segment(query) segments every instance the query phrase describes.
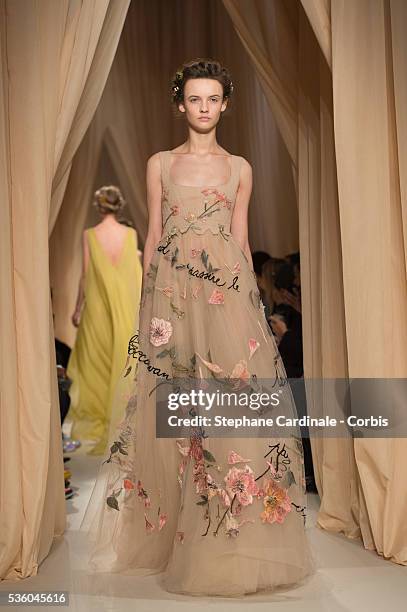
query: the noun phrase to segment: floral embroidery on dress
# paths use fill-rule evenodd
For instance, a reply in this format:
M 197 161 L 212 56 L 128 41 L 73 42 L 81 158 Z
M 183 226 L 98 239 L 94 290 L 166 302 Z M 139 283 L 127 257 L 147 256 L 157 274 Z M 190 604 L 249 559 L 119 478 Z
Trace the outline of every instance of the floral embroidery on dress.
M 142 305 L 148 300 L 151 307 L 141 334 L 144 343 L 140 351 L 137 334 L 129 341 L 128 358 L 123 376 L 130 382 L 130 373 L 134 370 L 136 382 L 138 368 L 163 377 L 159 383 L 152 382 L 148 398 L 158 385 L 177 379 L 181 389 L 192 378 L 198 388 L 205 389 L 209 386 L 206 378 L 215 379 L 228 389 L 239 390 L 248 386 L 255 390 L 262 361 L 267 358 L 271 377 L 275 373 L 274 387 L 286 385 L 283 365 L 277 351 L 272 354 L 273 338 L 264 316 L 263 307 L 254 272 L 251 278 L 245 255 L 230 235 L 230 219 L 233 202 L 227 195 L 213 187 L 199 191 L 188 203 L 170 196 L 168 189 L 163 190 L 163 232 L 158 248 L 159 256 L 155 254 L 143 284 Z M 188 533 L 183 530 L 182 511 L 196 513 L 197 520 L 202 522 L 201 538 L 222 536 L 228 540 L 237 538 L 243 533 L 250 535 L 253 524 L 264 530 L 276 529 L 287 520 L 289 526 L 295 515 L 301 515 L 305 520 L 305 507 L 296 502 L 296 491 L 306 486 L 297 465 L 303 464 L 301 439 L 292 438 L 293 444 L 273 440 L 264 452 L 261 447 L 252 457 L 243 444 L 240 448 L 228 448 L 225 443 L 221 456 L 215 441 L 206 443 L 205 432 L 199 430 L 188 438 L 176 439 L 174 449 L 180 455 L 173 473 L 164 475 L 170 478 L 182 497 L 179 528 L 174 537 L 179 544 L 187 543 Z M 118 439 L 110 446 L 110 455 L 106 461 L 115 469 L 107 487 L 106 502 L 107 512 L 115 513 L 125 508 L 130 512 L 137 512 L 147 535 L 152 534 L 158 537 L 169 521 L 174 524 L 178 517 L 171 516 L 154 476 L 138 474 L 130 457 L 137 457 L 135 422 L 137 399 L 136 392 L 129 396 L 125 417 L 120 425 Z M 225 313 L 223 332 L 227 333 L 230 315 L 239 305 L 248 312 L 241 337 L 236 338 L 236 351 L 228 353 L 225 362 L 222 347 L 215 349 L 211 345 L 212 334 L 189 333 L 189 325 L 202 322 L 197 316 L 201 306 L 215 321 Z M 198 235 L 210 232 L 215 235 L 190 241 L 188 230 Z M 184 497 L 185 487 L 192 487 L 192 508 L 185 509 L 191 498 L 191 491 Z M 136 366 L 129 365 L 132 357 Z
M 215 289 L 209 298 L 208 303 L 217 305 L 224 304 L 225 300 L 225 297 L 223 292 L 217 289 Z
M 274 523 L 273 522 L 283 523 L 286 516 L 291 510 L 291 501 L 287 493 L 287 490 L 280 487 L 273 479 L 269 479 L 264 489 L 263 503 L 265 508 L 261 515 L 262 522 Z
M 232 202 L 224 193 L 220 192 L 216 189 L 212 188 L 213 189 L 205 189 L 201 192 L 204 196 L 208 196 L 212 195 L 215 196 L 211 206 L 214 206 L 218 204 L 225 207 L 230 210 L 232 206 Z M 209 204 L 208 200 L 204 200 L 205 205 Z
M 202 446 L 202 438 L 194 433 L 189 440 L 189 445 L 181 444 L 182 440 L 175 441 L 182 457 L 181 466 L 184 474 L 187 459 L 193 459 L 194 463 L 192 471 L 196 494 L 200 497 L 196 504 L 205 508 L 203 517 L 207 524 L 206 530 L 201 536 L 207 536 L 212 525 L 213 535 L 217 536 L 222 526 L 227 537 L 236 537 L 240 532 L 240 528 L 245 524 L 253 524 L 256 520 L 243 518 L 240 522 L 235 518 L 241 515 L 246 507 L 258 502 L 262 503 L 263 511 L 258 515 L 263 524 L 283 523 L 287 515 L 293 508 L 305 518 L 304 507 L 297 506 L 289 497 L 287 490 L 295 481 L 292 473 L 288 468 L 291 462 L 284 443 L 282 449 L 279 444 L 274 445 L 266 456 L 274 453 L 277 470 L 271 461 L 266 461 L 267 467 L 263 473 L 256 477 L 254 471 L 246 464 L 251 459 L 244 459 L 239 454 L 232 450 L 228 452 L 228 463 L 245 463 L 244 467 L 240 468 L 233 465 L 223 479 L 225 486 L 221 486 L 208 470 L 213 469 L 221 470 L 213 455 Z M 211 511 L 211 502 L 215 503 L 218 508 L 214 517 Z M 262 488 L 256 483 L 262 478 L 264 479 Z M 284 469 L 287 476 L 283 477 Z M 265 479 L 266 474 L 272 475 Z
M 259 348 L 260 344 L 256 339 L 252 338 L 250 338 L 249 341 L 249 349 L 250 353 L 249 356 L 249 360 L 250 360 L 258 348 Z
M 157 347 L 164 344 L 167 344 L 172 334 L 172 326 L 171 322 L 166 320 L 153 317 L 150 324 L 150 343 Z

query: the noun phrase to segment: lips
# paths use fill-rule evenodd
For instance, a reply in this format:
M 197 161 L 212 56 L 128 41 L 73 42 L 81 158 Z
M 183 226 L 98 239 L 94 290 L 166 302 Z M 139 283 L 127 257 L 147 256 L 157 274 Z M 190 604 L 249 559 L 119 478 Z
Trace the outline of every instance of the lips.
M 199 117 L 199 120 L 205 122 L 209 121 L 211 119 L 208 117 Z

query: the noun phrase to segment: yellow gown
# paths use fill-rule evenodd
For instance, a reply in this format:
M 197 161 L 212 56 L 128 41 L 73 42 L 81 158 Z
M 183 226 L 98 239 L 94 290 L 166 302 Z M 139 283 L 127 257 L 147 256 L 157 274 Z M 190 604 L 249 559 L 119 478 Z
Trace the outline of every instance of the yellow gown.
M 75 343 L 68 365 L 67 373 L 72 382 L 70 391 L 71 403 L 69 417 L 73 422 L 72 437 L 81 440 L 94 440 L 97 444 L 91 449 L 91 454 L 102 454 L 106 447 L 112 422 L 117 421 L 119 416 L 112 413 L 116 385 L 126 360 L 128 340 L 134 327 L 138 325 L 138 316 L 142 278 L 142 267 L 137 251 L 137 233 L 129 227 L 124 241 L 120 257 L 116 263 L 112 262 L 99 242 L 93 227 L 87 231 L 89 250 L 89 261 L 85 281 L 85 303 Z

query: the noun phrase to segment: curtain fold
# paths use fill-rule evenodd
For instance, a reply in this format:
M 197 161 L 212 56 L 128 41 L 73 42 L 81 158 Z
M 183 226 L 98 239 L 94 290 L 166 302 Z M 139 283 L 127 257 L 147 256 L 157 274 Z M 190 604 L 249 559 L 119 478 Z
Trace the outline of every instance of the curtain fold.
M 41 562 L 49 552 L 54 537 L 62 535 L 65 527 L 65 507 L 61 432 L 53 335 L 52 305 L 50 301 L 48 236 L 58 210 L 55 194 L 62 197 L 71 158 L 90 121 L 108 73 L 129 0 L 102 1 L 0 0 L 1 56 L 0 107 L 0 170 L 4 192 L 1 199 L 2 221 L 0 229 L 1 282 L 0 332 L 2 337 L 0 366 L 1 390 L 0 420 L 1 424 L 0 467 L 1 488 L 0 507 L 1 527 L 0 578 L 15 580 L 35 575 Z
M 331 0 L 301 0 L 302 6 L 307 16 L 318 42 L 322 52 L 329 67 L 332 68 L 331 28 Z
M 335 134 L 342 249 L 342 259 L 349 376 L 354 377 L 383 378 L 405 378 L 407 374 L 407 302 L 405 224 L 406 193 L 404 189 L 406 168 L 399 161 L 405 159 L 406 133 L 398 120 L 407 103 L 405 81 L 407 66 L 406 39 L 399 34 L 407 28 L 407 5 L 403 2 L 388 0 L 361 0 L 350 5 L 342 0 L 335 0 L 332 4 L 332 64 Z M 405 518 L 407 503 L 407 476 L 402 459 L 407 450 L 406 439 L 356 439 L 353 444 L 360 483 L 360 525 L 365 546 L 398 563 L 407 564 L 407 534 Z M 389 403 L 398 401 L 396 397 L 389 397 Z M 363 249 L 359 246 L 362 237 Z
M 233 23 L 237 33 L 253 64 L 295 169 L 297 165 L 297 58 L 293 53 L 297 43 L 297 32 L 295 28 L 295 23 L 290 17 L 290 11 L 295 14 L 292 8 L 295 4 L 289 0 L 276 0 L 269 2 L 262 0 L 223 0 L 224 5 Z
M 73 157 L 83 137 L 96 110 L 105 86 L 115 54 L 128 9 L 130 0 L 74 0 L 69 2 L 66 35 L 61 61 L 60 80 L 61 95 L 54 165 L 54 175 L 52 187 L 50 222 L 49 226 L 51 235 L 60 208 L 68 179 Z

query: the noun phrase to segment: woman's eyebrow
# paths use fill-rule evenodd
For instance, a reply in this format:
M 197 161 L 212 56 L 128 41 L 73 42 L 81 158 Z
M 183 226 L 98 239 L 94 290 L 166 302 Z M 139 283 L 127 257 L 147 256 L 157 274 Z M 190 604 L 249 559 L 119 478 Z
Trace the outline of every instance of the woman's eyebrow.
M 196 94 L 189 94 L 188 97 L 202 97 Z M 212 94 L 207 97 L 220 97 L 220 94 Z

